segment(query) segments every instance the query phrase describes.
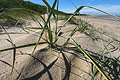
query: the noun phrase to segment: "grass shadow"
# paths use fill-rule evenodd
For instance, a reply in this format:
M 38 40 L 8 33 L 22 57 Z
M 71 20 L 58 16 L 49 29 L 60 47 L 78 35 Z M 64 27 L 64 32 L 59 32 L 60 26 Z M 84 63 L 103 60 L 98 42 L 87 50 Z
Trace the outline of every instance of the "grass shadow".
M 49 79 L 52 80 L 53 80 L 51 73 L 50 74 L 49 70 L 55 63 L 58 59 L 59 58 L 56 59 L 49 65 L 48 66 L 44 64 L 41 60 L 38 59 L 33 56 L 32 57 L 42 64 L 44 67 L 44 69 L 42 71 L 31 77 L 23 79 L 24 80 L 38 80 L 43 74 L 47 72 L 49 76 Z
M 62 80 L 69 80 L 70 78 L 70 74 L 72 73 L 71 69 L 71 65 L 72 65 L 68 58 L 67 57 L 66 53 L 71 54 L 75 56 L 75 58 L 78 58 L 85 61 L 89 63 L 92 63 L 86 59 L 82 52 L 75 47 L 65 47 L 65 48 L 61 50 L 60 47 L 62 46 L 58 46 L 56 47 L 52 47 L 55 48 L 61 53 L 63 58 L 62 59 L 64 60 L 65 68 L 65 73 L 63 77 L 62 76 Z M 100 61 L 100 64 L 104 63 L 104 65 L 101 65 L 105 68 L 107 69 L 105 70 L 111 78 L 115 80 L 119 79 L 120 72 L 120 68 L 117 62 L 115 62 L 117 61 L 113 59 L 106 56 L 105 57 L 106 61 L 105 59 L 105 62 L 104 62 L 99 59 L 99 55 L 100 57 L 101 55 L 92 51 L 86 49 L 87 52 L 90 53 L 91 56 L 96 60 Z M 31 76 L 27 78 L 23 78 L 23 80 L 37 80 L 41 78 L 41 76 L 47 72 L 48 75 L 50 80 L 54 80 L 53 76 L 52 78 L 53 74 L 50 73 L 52 72 L 48 71 L 53 67 L 54 64 L 56 67 L 56 64 L 55 64 L 58 59 L 58 58 L 56 59 L 51 63 L 47 66 L 40 58 L 36 56 L 32 56 L 33 59 L 38 61 L 44 68 L 44 69 L 36 74 Z M 118 49 L 114 47 L 113 48 L 111 51 L 113 52 Z M 45 49 L 41 49 L 43 50 L 40 50 L 40 52 L 49 51 Z M 92 76 L 90 73 L 84 72 L 90 76 Z M 112 66 L 111 68 L 108 64 L 111 64 Z M 71 50 L 74 52 L 69 52 L 69 50 Z M 82 55 L 84 58 L 81 58 Z M 29 56 L 31 55 L 29 54 L 28 54 Z M 119 68 L 119 72 L 118 70 Z M 79 53 L 81 54 L 78 54 Z
M 92 51 L 86 49 L 87 52 L 96 60 L 100 62 L 101 66 L 103 66 L 105 71 L 106 71 L 111 78 L 111 79 L 115 80 L 119 80 L 120 76 L 120 67 L 117 61 L 112 58 L 105 56 L 103 57 L 105 57 L 105 61 L 104 62 L 98 57 L 102 56 L 98 53 L 96 53 Z M 78 49 L 75 47 L 64 47 L 66 48 L 62 51 L 65 52 L 66 52 L 75 56 L 80 59 L 90 63 L 87 59 L 84 59 L 78 56 L 84 56 L 82 52 Z M 119 48 L 116 48 L 116 47 L 112 45 L 113 47 L 112 49 L 111 47 L 111 52 L 113 52 L 117 50 Z M 74 51 L 72 52 L 67 52 L 70 50 Z M 81 53 L 81 55 L 79 54 L 76 53 Z
M 38 73 L 27 78 L 24 77 L 24 75 L 27 75 L 27 74 L 24 74 L 22 75 L 22 80 L 38 80 L 42 75 L 45 74 L 47 71 L 50 80 L 53 80 L 52 76 L 49 70 L 50 68 L 52 68 L 55 63 L 58 60 L 58 58 L 53 61 L 52 63 L 49 64 L 48 66 L 42 60 L 43 59 L 43 55 L 41 54 L 41 55 L 36 54 L 32 56 L 32 58 L 31 61 L 37 61 L 38 63 L 42 64 L 43 67 L 45 68 L 43 70 L 39 72 L 39 71 L 37 71 Z M 43 53 L 45 52 L 48 51 L 48 48 L 41 49 L 40 51 L 37 52 L 43 52 Z M 30 56 L 30 54 L 25 53 L 25 55 L 29 55 Z M 31 66 L 35 65 L 33 64 L 34 62 L 32 62 L 32 65 L 30 65 Z M 19 76 L 17 77 L 17 80 L 21 74 L 19 74 Z M 29 67 L 29 64 L 28 64 L 28 67 Z M 35 62 L 36 63 L 36 62 Z M 28 73 L 28 72 L 27 72 Z
M 61 52 L 64 59 L 64 62 L 66 67 L 65 74 L 62 80 L 69 80 L 70 75 L 71 71 L 71 62 L 68 61 L 63 52 Z
M 5 61 L 1 60 L 0 61 L 1 62 L 11 67 L 12 69 L 12 65 Z M 19 74 L 19 73 L 14 67 L 13 69 Z

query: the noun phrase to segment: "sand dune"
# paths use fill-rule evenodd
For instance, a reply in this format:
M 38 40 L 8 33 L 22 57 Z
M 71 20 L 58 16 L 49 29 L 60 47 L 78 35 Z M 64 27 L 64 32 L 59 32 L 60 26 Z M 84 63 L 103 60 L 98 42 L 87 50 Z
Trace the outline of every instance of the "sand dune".
M 89 80 L 91 76 L 90 67 L 91 67 L 89 61 L 85 58 L 83 54 L 78 54 L 78 50 L 75 47 L 71 46 L 65 47 L 61 54 L 59 50 L 57 53 L 54 49 L 49 48 L 47 44 L 42 44 L 38 46 L 30 62 L 27 66 L 22 77 L 23 80 L 63 80 Z M 110 32 L 114 32 L 115 36 L 119 39 L 120 39 L 120 33 L 119 35 L 120 29 L 120 22 L 118 21 L 109 20 L 97 19 L 90 16 L 85 17 L 85 16 L 80 17 L 84 20 L 88 21 L 89 23 L 93 25 L 97 28 L 99 27 L 104 29 Z M 11 80 L 14 80 L 18 77 L 21 70 L 26 63 L 34 47 L 35 46 L 31 47 L 17 49 L 16 56 L 15 70 L 14 71 Z M 11 69 L 12 61 L 12 50 L 9 51 L 1 52 L 0 53 L 0 80 L 8 80 Z M 77 40 L 79 44 L 80 44 L 91 54 L 95 55 L 95 54 L 100 52 L 100 50 L 102 47 L 96 42 L 95 42 L 88 37 L 81 33 L 76 33 L 73 37 Z M 27 31 L 31 33 L 29 34 L 14 34 L 10 35 L 14 43 L 18 46 L 31 43 L 37 42 L 38 38 L 39 38 L 39 34 L 33 33 L 35 32 Z M 0 35 L 0 49 L 3 49 L 11 47 L 11 44 L 8 42 L 4 40 L 9 37 L 6 36 L 8 35 Z M 19 28 L 13 27 L 9 29 L 6 30 L 9 32 L 25 32 Z M 76 25 L 72 25 L 68 24 L 61 30 L 64 31 L 69 30 L 73 30 L 75 26 Z M 59 45 L 58 47 L 67 39 L 63 38 L 60 38 L 57 43 Z M 37 24 L 33 22 L 31 22 L 32 26 L 35 26 L 36 28 Z M 59 25 L 61 25 L 65 22 L 63 21 L 59 21 Z M 120 51 L 118 50 L 114 52 L 117 54 L 115 55 L 119 56 L 118 52 Z M 55 23 L 51 23 L 53 27 L 51 28 L 54 29 L 54 27 Z M 42 31 L 36 31 L 39 33 Z M 22 55 L 21 53 L 22 51 Z

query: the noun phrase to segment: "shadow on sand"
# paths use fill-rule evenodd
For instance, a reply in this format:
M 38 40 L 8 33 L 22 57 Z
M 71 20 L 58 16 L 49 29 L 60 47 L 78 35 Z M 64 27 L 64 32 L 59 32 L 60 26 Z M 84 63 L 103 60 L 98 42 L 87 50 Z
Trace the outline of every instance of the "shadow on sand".
M 70 80 L 71 73 L 72 74 L 74 74 L 74 73 L 70 70 L 72 69 L 71 64 L 72 66 L 71 62 L 73 62 L 69 60 L 67 54 L 66 56 L 66 52 L 68 54 L 70 54 L 74 56 L 74 58 L 82 59 L 80 60 L 86 61 L 86 62 L 91 64 L 84 56 L 82 52 L 80 51 L 75 47 L 65 47 L 65 48 L 61 50 L 61 49 L 58 48 L 61 46 L 55 47 L 55 49 L 59 51 L 62 56 L 61 58 L 63 59 L 64 63 L 64 64 L 62 63 L 63 66 L 65 66 L 65 68 L 63 68 L 57 65 L 58 62 L 56 61 L 58 61 L 60 57 L 58 56 L 56 56 L 56 60 L 55 58 L 51 63 L 47 64 L 44 60 L 46 60 L 43 58 L 47 56 L 44 56 L 48 53 L 45 52 L 49 52 L 49 49 L 51 48 L 46 48 L 39 51 L 41 53 L 33 55 L 32 58 L 31 62 L 30 63 L 31 65 L 28 64 L 27 68 L 29 68 L 30 68 L 30 69 L 25 70 L 24 74 L 22 76 L 22 80 L 41 80 L 41 77 L 47 73 L 48 77 L 47 79 L 52 80 L 57 80 L 53 78 L 54 74 L 52 73 L 55 73 L 50 70 L 53 68 L 54 68 L 54 66 L 60 67 L 60 68 L 65 70 L 64 75 L 62 73 L 61 80 Z M 118 80 L 120 76 L 119 77 L 120 73 L 120 68 L 117 62 L 115 62 L 117 61 L 113 59 L 106 56 L 105 57 L 106 59 L 103 66 L 108 69 L 105 71 L 109 73 L 108 74 L 112 79 L 117 80 Z M 102 64 L 102 62 L 99 58 L 99 56 L 101 56 L 100 54 L 87 50 L 86 50 L 94 59 L 100 61 Z M 33 71 L 32 69 L 33 68 L 34 69 L 37 67 L 33 67 L 31 68 L 30 67 L 34 65 L 35 63 L 35 66 L 37 66 L 38 69 L 38 64 L 38 62 L 40 67 L 42 66 L 45 68 L 41 68 L 43 69 L 38 71 L 37 69 L 37 73 L 35 71 L 35 73 L 33 72 L 32 75 L 28 75 Z M 52 54 L 48 55 L 47 55 L 48 63 L 49 61 L 48 57 L 49 58 L 52 57 L 54 57 L 50 55 Z M 92 77 L 91 73 L 86 72 L 88 75 Z M 115 48 L 111 51 L 113 52 L 118 49 Z M 111 67 L 107 64 L 111 64 L 112 67 Z M 79 76 L 77 77 L 81 76 L 76 74 L 74 75 Z M 72 52 L 68 52 L 71 50 L 72 50 Z M 28 55 L 30 56 L 30 54 L 25 54 Z M 55 57 L 55 54 L 54 55 Z

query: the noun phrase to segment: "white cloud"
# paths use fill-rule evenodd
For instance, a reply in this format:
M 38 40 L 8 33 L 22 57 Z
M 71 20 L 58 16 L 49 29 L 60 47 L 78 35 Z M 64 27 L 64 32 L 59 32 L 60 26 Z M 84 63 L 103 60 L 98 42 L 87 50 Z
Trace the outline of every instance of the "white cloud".
M 92 6 L 94 7 L 107 12 L 114 15 L 120 15 L 120 5 L 98 5 L 96 6 Z M 105 14 L 96 10 L 89 8 L 86 7 L 84 8 L 80 11 L 80 13 L 94 15 L 105 15 Z M 70 8 L 64 8 L 59 10 L 61 10 L 68 13 L 72 13 L 77 9 L 72 7 Z
M 87 3 L 88 5 L 92 3 Z
M 94 7 L 102 10 L 115 15 L 120 15 L 120 5 L 98 5 L 96 6 L 92 6 Z M 96 14 L 101 15 L 102 15 L 104 14 L 100 12 L 93 9 L 87 8 L 85 8 L 81 10 L 81 13 L 89 14 L 94 15 L 98 15 Z

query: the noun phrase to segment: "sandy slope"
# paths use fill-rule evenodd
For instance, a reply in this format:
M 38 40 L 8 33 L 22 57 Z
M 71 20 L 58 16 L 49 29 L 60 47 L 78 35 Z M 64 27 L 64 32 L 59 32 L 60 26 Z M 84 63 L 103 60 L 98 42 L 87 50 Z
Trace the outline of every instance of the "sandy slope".
M 25 80 L 63 80 L 61 79 L 68 80 L 90 80 L 91 73 L 90 70 L 90 64 L 86 62 L 86 60 L 83 55 L 84 54 L 78 54 L 78 52 L 75 47 L 74 49 L 72 46 L 70 46 L 64 49 L 63 53 L 60 53 L 60 51 L 56 52 L 53 50 L 48 48 L 47 45 L 48 44 L 42 44 L 37 47 L 35 54 L 28 65 L 24 72 L 22 79 Z M 119 39 L 120 37 L 120 33 L 119 35 L 120 29 L 120 22 L 118 21 L 109 20 L 97 19 L 91 17 L 87 17 L 83 16 L 85 17 L 80 17 L 84 20 L 86 20 L 92 24 L 96 27 L 101 27 L 109 31 L 113 31 L 118 38 Z M 16 55 L 16 61 L 15 66 L 16 72 L 15 69 L 12 77 L 11 80 L 15 80 L 18 76 L 29 57 L 29 55 L 32 51 L 34 47 L 29 47 L 27 48 L 17 49 Z M 7 80 L 11 70 L 12 60 L 12 51 L 6 51 L 4 52 L 0 52 L 0 80 Z M 93 41 L 88 37 L 83 34 L 77 33 L 74 36 L 75 40 L 77 40 L 84 48 L 88 50 L 88 52 L 94 54 L 99 53 L 99 52 L 102 47 L 97 43 Z M 35 33 L 30 31 L 27 31 L 32 33 L 28 34 L 24 34 L 10 35 L 13 41 L 17 46 L 25 44 L 32 43 L 37 41 L 39 35 L 35 35 Z M 11 44 L 8 42 L 3 39 L 6 39 L 8 37 L 5 35 L 0 35 L 0 49 L 11 47 Z M 64 30 L 61 31 L 73 30 L 75 26 L 75 25 L 66 24 L 68 25 L 62 29 Z M 15 28 L 14 27 L 7 30 L 9 32 L 17 31 L 18 32 L 23 32 L 21 29 Z M 67 39 L 61 38 L 57 43 L 61 45 Z M 32 26 L 35 27 L 37 26 L 36 23 L 32 22 Z M 59 25 L 62 25 L 64 21 L 59 21 Z M 52 23 L 52 27 L 53 26 L 56 24 Z M 118 52 L 120 51 L 116 51 L 116 53 Z M 39 32 L 40 34 L 40 31 L 36 31 Z M 51 28 L 54 29 L 54 27 Z M 20 53 L 22 52 L 23 54 Z

